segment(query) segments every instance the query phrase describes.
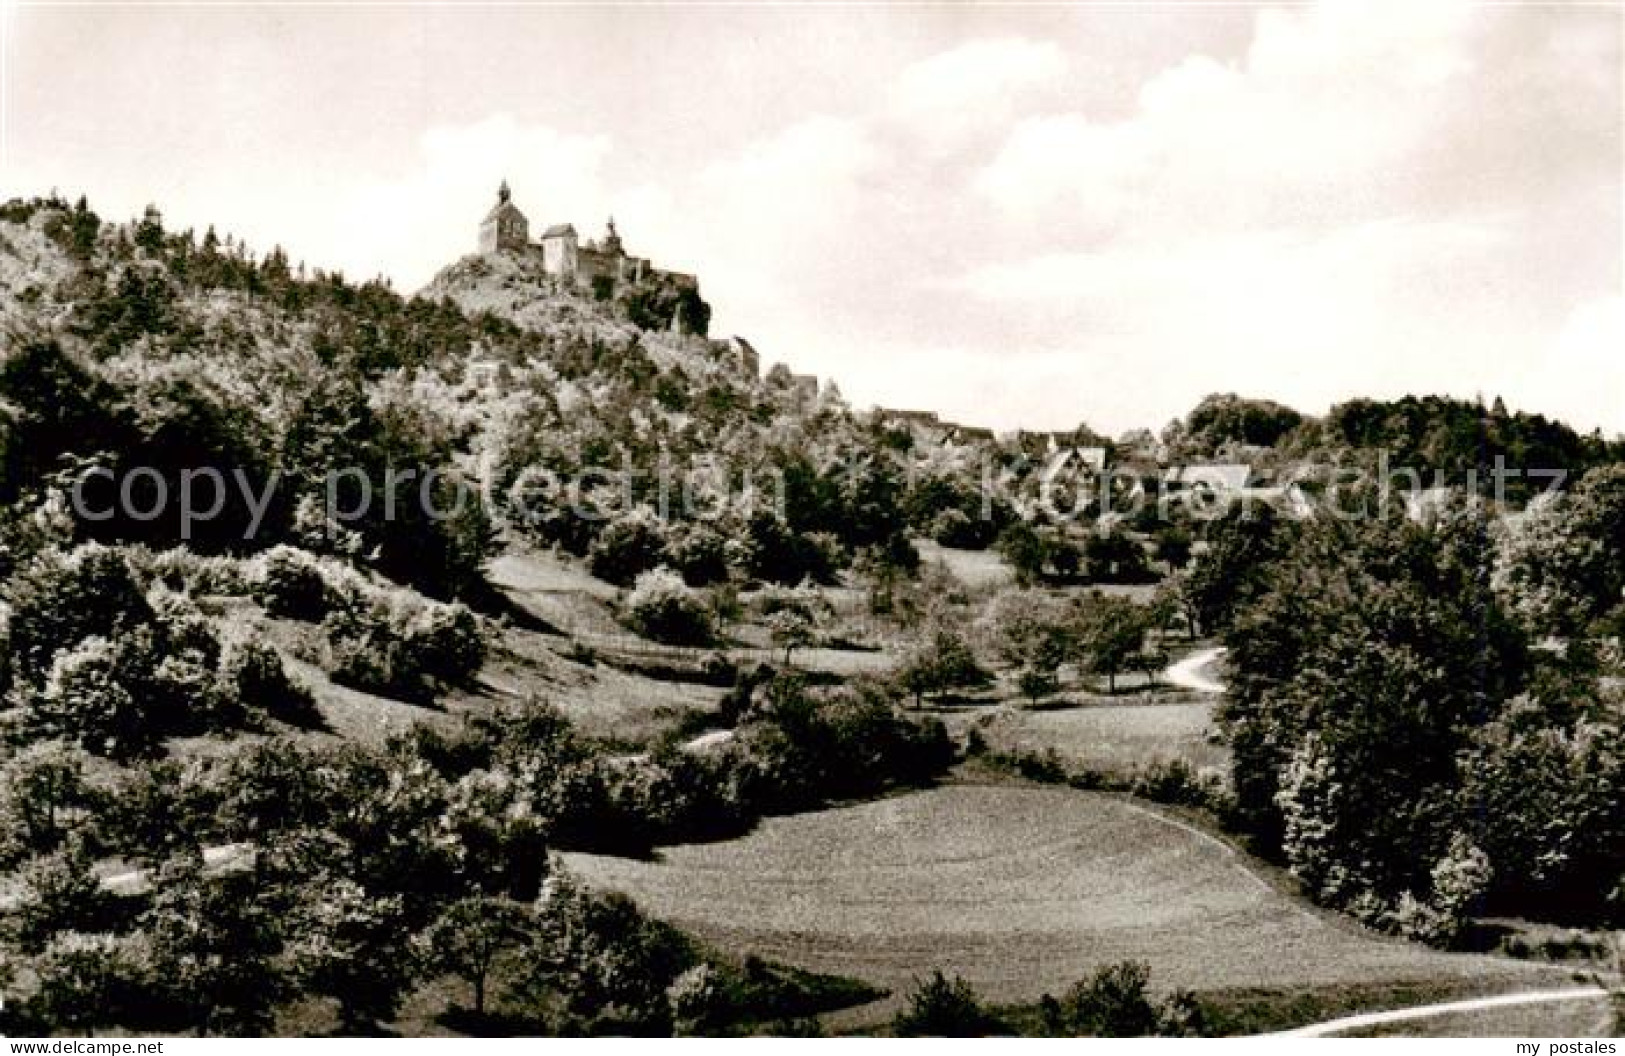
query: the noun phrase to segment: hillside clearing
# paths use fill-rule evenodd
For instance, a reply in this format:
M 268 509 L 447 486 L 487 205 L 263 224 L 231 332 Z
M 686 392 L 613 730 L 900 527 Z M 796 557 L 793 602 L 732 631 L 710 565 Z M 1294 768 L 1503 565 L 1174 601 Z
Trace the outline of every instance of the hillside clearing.
M 757 954 L 816 971 L 840 971 L 901 992 L 935 968 L 961 974 L 991 1001 L 1029 1000 L 1064 988 L 1102 964 L 1130 958 L 1149 961 L 1157 988 L 1273 987 L 1448 977 L 1515 984 L 1554 979 L 1550 970 L 1482 956 L 1444 954 L 1362 932 L 1279 893 L 1226 844 L 1151 810 L 1100 794 L 1048 787 L 955 785 L 861 805 L 766 821 L 752 835 L 731 842 L 671 848 L 655 862 L 566 854 L 567 864 L 597 886 L 626 891 L 647 909 L 733 952 Z
M 1074 767 L 1123 774 L 1155 762 L 1182 761 L 1196 770 L 1228 771 L 1229 753 L 1223 744 L 1215 741 L 1211 704 L 1193 703 L 1112 704 L 1049 710 L 1004 710 L 990 717 L 980 731 L 991 749 L 1008 752 L 1042 752 L 1053 749 L 1062 761 Z

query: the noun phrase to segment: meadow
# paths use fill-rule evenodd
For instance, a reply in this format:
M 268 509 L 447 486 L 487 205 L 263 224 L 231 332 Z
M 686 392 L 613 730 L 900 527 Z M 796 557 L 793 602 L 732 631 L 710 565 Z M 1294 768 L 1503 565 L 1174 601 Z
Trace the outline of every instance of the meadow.
M 1492 986 L 1560 978 L 1552 969 L 1476 955 L 1448 954 L 1371 934 L 1283 893 L 1261 868 L 1220 840 L 1156 809 L 1103 794 L 1014 784 L 953 784 L 859 805 L 766 821 L 742 840 L 667 848 L 650 861 L 570 854 L 565 862 L 597 887 L 625 891 L 651 912 L 738 954 L 754 953 L 813 971 L 840 972 L 902 993 L 934 969 L 961 974 L 989 1000 L 1013 1002 L 1059 992 L 1100 965 L 1131 958 L 1148 961 L 1157 989 L 1275 988 L 1440 979 Z

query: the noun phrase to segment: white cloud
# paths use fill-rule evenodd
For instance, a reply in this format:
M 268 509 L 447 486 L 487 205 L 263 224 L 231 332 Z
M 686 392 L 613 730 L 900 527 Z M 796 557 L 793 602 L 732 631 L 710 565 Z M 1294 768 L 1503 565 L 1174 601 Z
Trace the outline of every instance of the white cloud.
M 1561 172 L 1596 177 L 1600 163 L 1618 171 L 1618 153 L 1586 156 L 1541 153 L 1543 143 L 1571 152 L 1587 139 L 1618 142 L 1618 99 L 1599 92 L 1597 68 L 1611 59 L 1618 75 L 1617 23 L 1593 19 L 1590 34 L 1581 36 L 1552 12 L 1499 12 L 1463 3 L 1335 3 L 1259 13 L 1252 45 L 1237 63 L 1195 55 L 1145 82 L 1133 114 L 1104 122 L 1076 112 L 1032 115 L 1016 125 L 1006 143 L 975 180 L 986 199 L 1019 220 L 1033 221 L 1050 235 L 1098 237 L 1103 230 L 1166 231 L 1363 220 L 1420 210 L 1455 212 L 1539 190 Z
M 987 135 L 994 133 L 1025 105 L 1043 98 L 1043 90 L 1057 85 L 1069 70 L 1065 52 L 1054 42 L 1012 38 L 975 40 L 908 66 L 896 77 L 879 119 L 913 147 L 937 159 L 954 151 L 978 146 Z
M 1566 299 L 1618 283 L 1620 195 L 1618 22 L 1593 19 L 1582 32 L 1554 12 L 1491 11 L 1462 4 L 1328 4 L 1259 13 L 1251 46 L 1235 63 L 1194 55 L 1144 83 L 1131 113 L 1105 121 L 1074 111 L 1030 114 L 1018 122 L 972 184 L 1002 220 L 1006 251 L 944 284 L 1024 317 L 1026 332 L 1047 334 L 1050 348 L 1074 348 L 1079 376 L 1106 377 L 1178 409 L 1212 388 L 1254 390 L 1317 410 L 1352 395 L 1445 392 L 1467 395 L 1511 376 L 1562 412 L 1625 428 L 1625 414 L 1574 393 L 1576 377 L 1619 378 L 1601 367 L 1599 308 L 1568 322 L 1560 360 L 1588 367 L 1522 369 L 1548 351 Z

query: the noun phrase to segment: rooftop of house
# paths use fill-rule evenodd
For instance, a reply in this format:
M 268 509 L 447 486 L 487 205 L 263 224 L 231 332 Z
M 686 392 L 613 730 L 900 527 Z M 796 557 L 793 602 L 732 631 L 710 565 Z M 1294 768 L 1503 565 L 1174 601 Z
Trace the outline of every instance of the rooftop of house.
M 1170 485 L 1196 486 L 1201 485 L 1218 489 L 1239 490 L 1246 488 L 1252 476 L 1251 466 L 1243 464 L 1209 464 L 1171 467 L 1163 474 L 1163 483 Z

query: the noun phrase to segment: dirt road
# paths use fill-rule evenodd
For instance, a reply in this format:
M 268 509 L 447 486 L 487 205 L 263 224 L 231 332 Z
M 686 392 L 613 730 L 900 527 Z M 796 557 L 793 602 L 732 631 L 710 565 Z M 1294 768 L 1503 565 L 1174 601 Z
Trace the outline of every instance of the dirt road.
M 1225 686 L 1212 675 L 1211 668 L 1227 651 L 1222 647 L 1214 647 L 1196 651 L 1168 667 L 1161 678 L 1167 684 L 1207 694 L 1224 694 Z

